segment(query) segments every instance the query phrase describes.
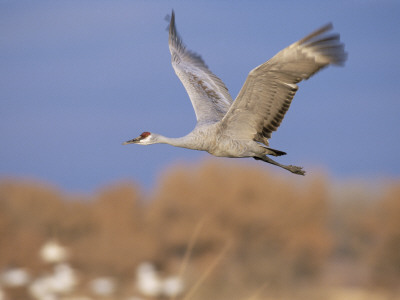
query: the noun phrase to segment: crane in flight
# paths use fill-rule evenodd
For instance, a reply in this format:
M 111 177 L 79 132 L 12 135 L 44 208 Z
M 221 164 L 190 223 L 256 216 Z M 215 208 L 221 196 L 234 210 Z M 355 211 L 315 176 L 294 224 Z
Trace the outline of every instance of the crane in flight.
M 331 64 L 336 65 L 343 65 L 347 57 L 344 46 L 340 41 L 339 34 L 328 33 L 332 28 L 331 24 L 326 25 L 280 51 L 268 61 L 251 70 L 235 101 L 233 101 L 224 82 L 210 71 L 200 56 L 186 48 L 176 30 L 174 10 L 172 12 L 169 25 L 169 46 L 173 68 L 184 86 L 191 100 L 197 119 L 197 123 L 193 131 L 183 137 L 177 138 L 170 138 L 146 131 L 136 138 L 127 141 L 123 144 L 132 144 L 147 145 L 159 143 L 169 144 L 173 146 L 205 151 L 215 156 L 236 158 L 251 157 L 283 168 L 295 174 L 304 175 L 305 171 L 301 167 L 281 164 L 271 159 L 268 155 L 281 156 L 287 153 L 269 147 L 269 140 L 273 132 L 277 130 L 287 111 L 298 88 L 297 83 L 310 77 L 323 68 Z

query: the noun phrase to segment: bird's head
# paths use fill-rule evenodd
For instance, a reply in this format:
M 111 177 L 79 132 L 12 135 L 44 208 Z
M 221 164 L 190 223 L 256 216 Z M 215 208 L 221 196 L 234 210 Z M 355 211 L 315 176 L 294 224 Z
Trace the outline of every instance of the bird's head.
M 143 132 L 143 133 L 138 136 L 138 137 L 127 141 L 122 144 L 124 145 L 131 144 L 135 144 L 146 145 L 153 144 L 155 141 L 156 135 L 149 132 Z

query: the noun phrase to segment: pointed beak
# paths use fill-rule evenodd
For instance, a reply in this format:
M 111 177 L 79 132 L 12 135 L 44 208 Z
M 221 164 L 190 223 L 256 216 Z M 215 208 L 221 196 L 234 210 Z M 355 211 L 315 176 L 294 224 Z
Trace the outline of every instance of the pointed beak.
M 138 142 L 140 141 L 140 137 L 138 137 L 127 141 L 121 144 L 124 145 L 133 144 Z

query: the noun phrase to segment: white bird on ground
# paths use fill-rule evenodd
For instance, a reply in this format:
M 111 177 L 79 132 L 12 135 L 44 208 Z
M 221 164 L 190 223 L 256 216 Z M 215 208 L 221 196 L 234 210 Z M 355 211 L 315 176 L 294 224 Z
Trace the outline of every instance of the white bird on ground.
M 26 269 L 22 268 L 8 268 L 1 273 L 0 278 L 0 283 L 5 286 L 8 287 L 20 287 L 24 286 L 28 284 L 30 280 L 30 276 L 28 271 Z
M 138 266 L 137 271 L 136 284 L 139 291 L 142 295 L 150 297 L 161 297 L 163 296 L 170 299 L 180 295 L 184 289 L 184 284 L 182 280 L 179 276 L 169 276 L 165 278 L 161 278 L 158 273 L 155 267 L 152 263 L 148 262 L 143 262 Z
M 137 273 L 136 284 L 141 294 L 147 296 L 151 297 L 155 297 L 159 295 L 161 290 L 161 280 L 158 275 L 154 265 L 148 262 L 144 262 L 139 265 L 137 269 Z
M 47 300 L 58 299 L 60 295 L 64 295 L 70 293 L 74 290 L 78 283 L 78 278 L 75 271 L 73 270 L 71 266 L 65 263 L 54 265 L 54 271 L 52 274 L 44 276 L 38 278 L 30 285 L 29 290 L 32 296 L 36 299 L 43 299 Z
M 182 280 L 179 276 L 169 276 L 163 280 L 163 282 L 161 294 L 165 296 L 166 298 L 171 299 L 172 299 L 182 294 L 184 290 L 184 284 Z
M 333 28 L 331 24 L 324 26 L 279 52 L 269 60 L 251 71 L 234 102 L 231 97 L 224 83 L 210 71 L 200 56 L 186 49 L 176 29 L 174 11 L 172 11 L 169 28 L 169 48 L 171 53 L 172 65 L 177 75 L 183 84 L 191 100 L 197 119 L 197 124 L 193 131 L 184 137 L 176 138 L 170 138 L 154 133 L 144 132 L 138 137 L 123 143 L 144 145 L 163 143 L 190 149 L 206 151 L 215 156 L 240 158 L 249 157 L 276 165 L 296 174 L 304 175 L 305 171 L 300 167 L 289 165 L 283 165 L 271 159 L 267 155 L 278 156 L 286 154 L 285 152 L 269 148 L 269 139 L 272 133 L 278 129 L 285 115 L 298 88 L 297 83 L 310 77 L 321 69 L 331 64 L 338 65 L 343 65 L 347 57 L 338 34 L 326 34 Z
M 116 283 L 114 279 L 110 277 L 100 277 L 93 279 L 90 283 L 90 288 L 93 293 L 99 296 L 103 296 L 105 297 L 110 296 L 115 292 L 116 288 Z
M 63 262 L 67 260 L 69 256 L 69 254 L 68 250 L 55 240 L 50 240 L 44 244 L 40 250 L 40 258 L 47 263 L 59 263 Z

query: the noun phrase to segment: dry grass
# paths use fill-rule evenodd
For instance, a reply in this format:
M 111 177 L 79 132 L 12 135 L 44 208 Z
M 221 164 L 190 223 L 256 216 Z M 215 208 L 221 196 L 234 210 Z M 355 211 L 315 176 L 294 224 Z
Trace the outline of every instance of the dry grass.
M 72 251 L 71 262 L 81 273 L 83 279 L 99 274 L 106 274 L 116 277 L 122 292 L 130 285 L 137 265 L 143 261 L 154 261 L 162 273 L 181 273 L 190 288 L 184 299 L 332 299 L 358 299 L 365 289 L 383 289 L 385 293 L 368 292 L 364 299 L 377 299 L 400 286 L 400 183 L 390 183 L 372 198 L 368 192 L 348 193 L 344 192 L 332 200 L 330 182 L 322 176 L 301 178 L 301 183 L 293 177 L 277 177 L 259 168 L 209 162 L 199 166 L 178 166 L 165 172 L 151 196 L 146 199 L 138 188 L 128 183 L 106 187 L 89 197 L 73 197 L 50 187 L 34 183 L 3 180 L 0 184 L 0 269 L 15 264 L 27 267 L 35 274 L 41 274 L 47 267 L 37 258 L 38 249 L 48 238 L 55 237 Z M 345 260 L 346 268 L 334 267 Z M 228 243 L 229 251 L 223 250 Z

